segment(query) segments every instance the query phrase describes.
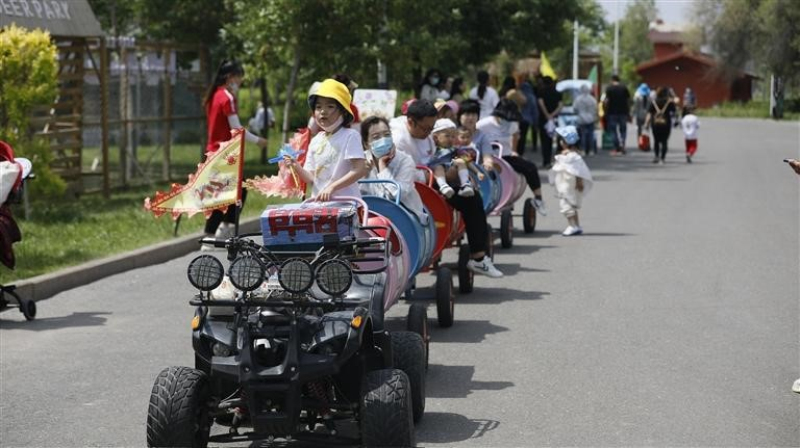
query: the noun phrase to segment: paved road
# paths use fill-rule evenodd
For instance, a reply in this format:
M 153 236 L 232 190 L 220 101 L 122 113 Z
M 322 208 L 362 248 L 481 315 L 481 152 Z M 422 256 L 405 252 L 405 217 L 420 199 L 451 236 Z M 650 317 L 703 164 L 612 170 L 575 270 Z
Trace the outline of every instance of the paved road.
M 800 154 L 799 124 L 704 119 L 697 162 L 686 166 L 680 150 L 680 134 L 673 136 L 666 166 L 652 165 L 649 154 L 635 153 L 623 158 L 598 157 L 588 160 L 598 181 L 581 214 L 586 236 L 565 239 L 558 234 L 566 224 L 550 199 L 550 216 L 540 221 L 538 234 L 527 239 L 519 232 L 514 249 L 498 252 L 497 263 L 508 276 L 501 280 L 480 279 L 474 294 L 459 297 L 456 326 L 447 330 L 433 329 L 426 416 L 416 432 L 421 446 L 529 447 L 537 446 L 800 446 L 800 395 L 790 393 L 791 383 L 800 376 L 798 320 L 800 181 L 780 160 Z M 166 365 L 192 365 L 187 298 L 193 293 L 183 274 L 190 256 L 172 262 L 115 276 L 39 303 L 40 318 L 27 324 L 16 311 L 0 314 L 0 446 L 143 446 L 147 401 L 154 376 Z M 399 318 L 407 308 L 403 304 L 390 312 Z M 430 286 L 432 279 L 424 276 L 419 283 Z

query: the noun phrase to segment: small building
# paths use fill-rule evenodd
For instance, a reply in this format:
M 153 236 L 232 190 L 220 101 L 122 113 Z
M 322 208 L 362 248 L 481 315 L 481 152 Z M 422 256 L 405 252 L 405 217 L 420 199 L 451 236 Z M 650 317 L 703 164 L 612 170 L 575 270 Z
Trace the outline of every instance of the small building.
M 670 86 L 681 98 L 687 86 L 696 93 L 698 107 L 709 108 L 726 101 L 748 101 L 752 98 L 753 82 L 759 78 L 751 73 L 741 73 L 732 81 L 721 76 L 717 61 L 712 56 L 699 52 L 690 51 L 685 46 L 685 37 L 683 31 L 678 28 L 670 27 L 659 21 L 652 24 L 648 36 L 654 47 L 654 58 L 637 66 L 636 71 L 645 83 L 652 88 L 660 86 Z

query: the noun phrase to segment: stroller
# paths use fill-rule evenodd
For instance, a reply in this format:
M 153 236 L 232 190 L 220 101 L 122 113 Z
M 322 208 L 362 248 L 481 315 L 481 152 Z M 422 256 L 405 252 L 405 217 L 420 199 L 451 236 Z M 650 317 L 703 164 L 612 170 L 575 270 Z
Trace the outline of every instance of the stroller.
M 13 249 L 13 244 L 21 240 L 21 233 L 11 213 L 10 204 L 19 203 L 22 197 L 25 179 L 34 177 L 31 173 L 32 165 L 28 159 L 14 157 L 13 149 L 6 142 L 0 141 L 0 263 L 13 270 L 15 266 L 15 259 Z M 28 321 L 33 320 L 36 313 L 36 306 L 34 301 L 21 298 L 17 293 L 14 285 L 0 285 L 0 311 L 11 306 L 11 300 L 15 301 L 18 307 Z

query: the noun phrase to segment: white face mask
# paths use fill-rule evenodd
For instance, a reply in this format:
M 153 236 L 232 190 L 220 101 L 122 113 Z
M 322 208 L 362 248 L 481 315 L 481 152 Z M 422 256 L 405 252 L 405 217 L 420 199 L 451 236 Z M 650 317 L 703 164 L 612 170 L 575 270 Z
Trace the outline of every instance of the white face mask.
M 239 90 L 239 86 L 237 83 L 233 82 L 230 82 L 227 87 L 233 94 L 237 94 Z
M 342 125 L 344 120 L 342 115 L 340 115 L 338 119 L 332 124 L 328 126 L 324 126 L 318 122 L 317 123 L 325 132 L 330 133 L 336 130 Z

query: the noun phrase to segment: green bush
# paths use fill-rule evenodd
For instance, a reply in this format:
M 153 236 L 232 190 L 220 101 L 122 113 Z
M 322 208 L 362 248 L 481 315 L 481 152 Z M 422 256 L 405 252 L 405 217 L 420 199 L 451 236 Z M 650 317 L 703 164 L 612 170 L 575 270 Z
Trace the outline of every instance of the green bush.
M 28 186 L 33 195 L 61 195 L 66 186 L 62 179 L 50 171 L 49 166 L 52 156 L 50 149 L 46 141 L 40 138 L 34 138 L 29 126 L 29 120 L 34 106 L 51 104 L 56 99 L 58 67 L 56 47 L 51 41 L 49 33 L 39 30 L 29 31 L 23 28 L 12 25 L 0 31 L 0 139 L 9 143 L 15 150 L 15 155 L 29 158 L 33 162 L 37 180 Z

